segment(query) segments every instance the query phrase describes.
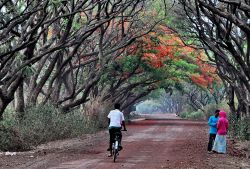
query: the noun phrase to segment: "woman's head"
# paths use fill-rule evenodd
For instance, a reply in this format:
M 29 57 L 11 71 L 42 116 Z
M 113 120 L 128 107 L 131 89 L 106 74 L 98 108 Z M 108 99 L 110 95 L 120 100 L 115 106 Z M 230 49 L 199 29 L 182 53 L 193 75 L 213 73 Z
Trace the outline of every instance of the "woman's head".
M 222 110 L 219 112 L 220 119 L 221 118 L 227 118 L 226 112 Z

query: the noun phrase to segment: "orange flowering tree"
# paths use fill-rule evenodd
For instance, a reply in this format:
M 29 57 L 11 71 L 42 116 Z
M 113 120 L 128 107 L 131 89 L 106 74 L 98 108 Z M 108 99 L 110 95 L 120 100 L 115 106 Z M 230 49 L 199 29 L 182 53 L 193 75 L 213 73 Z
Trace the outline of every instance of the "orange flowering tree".
M 216 68 L 209 63 L 203 51 L 195 48 L 195 46 L 186 46 L 177 33 L 165 26 L 160 26 L 155 29 L 155 31 L 148 34 L 139 39 L 127 49 L 127 56 L 118 57 L 110 68 L 107 76 L 110 81 L 111 87 L 109 91 L 120 93 L 111 95 L 104 98 L 111 98 L 111 96 L 117 96 L 118 100 L 122 100 L 119 96 L 122 96 L 120 91 L 120 89 L 130 91 L 126 94 L 130 93 L 137 94 L 141 96 L 140 93 L 148 93 L 155 89 L 162 88 L 169 92 L 177 89 L 185 92 L 189 94 L 190 91 L 195 91 L 195 95 L 197 95 L 197 91 L 205 93 L 203 97 L 208 98 L 207 95 L 211 95 L 215 93 L 215 87 L 221 84 L 216 72 Z M 199 98 L 204 106 L 209 101 L 205 101 Z M 192 86 L 196 86 L 196 90 L 191 90 Z M 125 97 L 124 101 L 129 99 Z M 187 85 L 191 87 L 186 88 Z M 197 99 L 199 97 L 192 97 Z M 116 89 L 113 89 L 115 85 Z M 139 96 L 137 100 L 140 100 Z

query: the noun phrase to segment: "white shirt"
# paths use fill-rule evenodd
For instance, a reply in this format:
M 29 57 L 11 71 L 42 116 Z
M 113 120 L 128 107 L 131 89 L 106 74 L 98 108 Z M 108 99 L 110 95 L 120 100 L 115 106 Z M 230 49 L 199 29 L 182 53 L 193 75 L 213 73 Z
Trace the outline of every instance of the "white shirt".
M 120 110 L 116 109 L 115 110 L 111 110 L 107 117 L 110 119 L 110 123 L 109 127 L 121 127 L 121 126 L 122 121 L 124 121 L 124 116 L 122 112 Z

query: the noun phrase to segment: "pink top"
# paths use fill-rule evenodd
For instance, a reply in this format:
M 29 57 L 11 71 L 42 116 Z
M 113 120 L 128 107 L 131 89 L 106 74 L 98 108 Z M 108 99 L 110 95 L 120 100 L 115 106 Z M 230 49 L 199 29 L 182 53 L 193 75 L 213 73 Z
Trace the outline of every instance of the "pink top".
M 227 118 L 226 112 L 222 111 L 219 112 L 219 117 L 220 117 L 217 124 L 217 134 L 222 135 L 226 135 L 227 133 L 227 132 L 229 125 Z

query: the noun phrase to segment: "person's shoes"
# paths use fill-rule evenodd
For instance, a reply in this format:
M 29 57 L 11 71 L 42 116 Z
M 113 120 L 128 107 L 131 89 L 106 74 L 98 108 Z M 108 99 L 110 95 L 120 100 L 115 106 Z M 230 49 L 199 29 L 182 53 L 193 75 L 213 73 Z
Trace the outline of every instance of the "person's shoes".
M 112 154 L 108 154 L 108 157 L 112 157 Z
M 111 151 L 111 148 L 108 148 L 107 151 Z
M 118 147 L 118 151 L 121 151 L 123 148 L 124 147 L 120 146 Z
M 213 152 L 211 151 L 206 152 L 209 154 L 213 154 Z

